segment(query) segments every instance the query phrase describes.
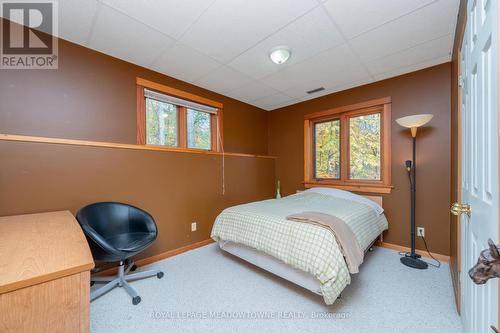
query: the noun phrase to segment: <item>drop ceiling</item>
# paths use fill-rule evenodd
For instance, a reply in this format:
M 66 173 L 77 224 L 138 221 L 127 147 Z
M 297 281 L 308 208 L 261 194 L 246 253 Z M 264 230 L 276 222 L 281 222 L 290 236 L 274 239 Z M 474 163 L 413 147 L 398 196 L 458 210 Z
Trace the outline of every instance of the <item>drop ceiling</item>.
M 59 0 L 59 36 L 70 41 L 268 110 L 274 109 L 352 87 L 384 79 L 450 61 L 453 43 L 459 0 L 203 0 Z M 276 65 L 268 57 L 269 50 L 279 45 L 289 46 L 293 54 L 286 64 Z M 324 86 L 323 91 L 310 95 L 306 92 Z

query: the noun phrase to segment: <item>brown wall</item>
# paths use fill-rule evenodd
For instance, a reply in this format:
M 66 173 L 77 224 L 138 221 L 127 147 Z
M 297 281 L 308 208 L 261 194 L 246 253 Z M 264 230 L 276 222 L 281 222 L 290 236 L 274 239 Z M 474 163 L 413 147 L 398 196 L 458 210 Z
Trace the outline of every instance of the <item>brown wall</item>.
M 417 226 L 425 226 L 427 242 L 431 251 L 445 255 L 449 255 L 450 227 L 449 207 L 450 203 L 450 91 L 451 64 L 447 63 L 437 66 L 390 79 L 332 94 L 273 111 L 269 115 L 270 136 L 269 145 L 269 153 L 278 156 L 276 164 L 276 177 L 281 181 L 284 194 L 289 194 L 303 188 L 303 118 L 305 114 L 388 96 L 392 97 L 392 120 L 403 116 L 420 113 L 433 113 L 434 117 L 427 127 L 419 130 L 417 148 Z M 384 205 L 390 226 L 383 240 L 397 245 L 409 246 L 410 225 L 409 220 L 409 188 L 407 175 L 404 166 L 404 161 L 411 158 L 411 143 L 409 131 L 392 122 L 392 179 L 394 188 L 391 194 L 384 196 Z M 424 249 L 423 242 L 417 238 L 417 248 Z
M 0 159 L 2 163 L 0 170 L 0 216 L 68 209 L 74 213 L 88 203 L 100 201 L 116 201 L 130 203 L 142 208 L 153 215 L 159 227 L 159 237 L 155 243 L 142 257 L 160 253 L 209 238 L 211 227 L 216 216 L 223 208 L 240 203 L 259 200 L 272 197 L 274 185 L 274 160 L 248 157 L 226 157 L 226 194 L 221 195 L 221 156 L 213 155 L 87 147 L 79 147 L 33 143 L 18 143 L 0 142 Z M 191 234 L 190 225 L 195 220 L 198 224 L 198 231 Z
M 226 194 L 221 196 L 221 156 L 196 154 L 68 146 L 34 143 L 16 143 L 2 141 L 0 145 L 0 216 L 68 209 L 75 213 L 77 209 L 89 203 L 106 200 L 127 202 L 146 209 L 154 216 L 159 227 L 159 239 L 143 256 L 152 255 L 209 238 L 211 226 L 217 214 L 224 208 L 234 204 L 270 198 L 274 190 L 274 160 L 248 157 L 226 157 Z M 252 106 L 65 41 L 59 40 L 59 70 L 3 70 L 0 75 L 0 133 L 40 136 L 126 143 L 136 143 L 136 93 L 135 80 L 137 76 L 174 87 L 224 103 L 224 145 L 226 151 L 256 154 L 267 154 L 267 112 Z M 198 222 L 198 231 L 191 234 L 189 225 L 194 221 Z

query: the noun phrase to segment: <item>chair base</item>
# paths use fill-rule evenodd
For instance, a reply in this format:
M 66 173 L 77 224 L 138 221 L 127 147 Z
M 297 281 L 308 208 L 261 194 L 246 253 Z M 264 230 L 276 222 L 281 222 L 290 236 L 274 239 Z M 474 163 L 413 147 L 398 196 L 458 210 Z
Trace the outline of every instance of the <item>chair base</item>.
M 91 283 L 100 282 L 109 282 L 102 287 L 90 292 L 90 301 L 92 301 L 108 292 L 116 287 L 123 287 L 132 298 L 133 305 L 136 305 L 140 303 L 141 299 L 136 290 L 128 283 L 130 281 L 147 278 L 155 276 L 160 279 L 164 276 L 164 273 L 159 270 L 151 270 L 134 273 L 129 273 L 135 265 L 132 263 L 125 269 L 125 264 L 121 261 L 118 270 L 118 276 L 97 276 L 91 277 Z

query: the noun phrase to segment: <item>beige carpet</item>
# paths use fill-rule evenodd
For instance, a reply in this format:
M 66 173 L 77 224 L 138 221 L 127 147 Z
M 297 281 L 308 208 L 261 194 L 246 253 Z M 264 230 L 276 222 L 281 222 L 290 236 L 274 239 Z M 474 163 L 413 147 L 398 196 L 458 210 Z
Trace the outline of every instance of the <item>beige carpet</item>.
M 344 291 L 341 299 L 331 306 L 325 306 L 321 297 L 316 295 L 221 251 L 216 244 L 212 244 L 151 265 L 164 271 L 165 277 L 160 280 L 152 278 L 132 283 L 143 299 L 139 305 L 133 306 L 127 293 L 119 287 L 91 303 L 91 332 L 98 332 L 330 332 L 379 332 L 454 333 L 462 331 L 459 317 L 456 313 L 448 264 L 422 271 L 414 270 L 400 264 L 398 253 L 381 247 L 368 254 L 359 274 L 355 275 L 351 284 Z

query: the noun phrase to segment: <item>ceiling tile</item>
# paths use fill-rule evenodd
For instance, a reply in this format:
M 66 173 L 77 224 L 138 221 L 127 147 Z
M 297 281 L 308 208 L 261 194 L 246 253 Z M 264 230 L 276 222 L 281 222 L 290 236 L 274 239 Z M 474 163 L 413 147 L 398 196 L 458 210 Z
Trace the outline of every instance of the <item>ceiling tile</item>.
M 167 0 L 150 0 L 146 1 L 128 0 L 102 0 L 102 2 L 124 13 L 129 16 L 146 24 L 176 39 L 180 37 L 187 29 L 215 0 Z
M 403 67 L 383 73 L 375 75 L 376 82 L 378 81 L 416 71 L 448 62 L 452 59 L 450 55 L 445 55 L 447 56 L 442 56 L 437 58 L 425 61 L 424 62 Z
M 297 0 L 284 2 L 280 1 L 255 0 L 251 1 L 243 0 L 217 0 L 192 26 L 181 39 L 182 42 L 222 62 L 226 63 L 244 51 L 249 48 L 306 12 L 319 4 L 314 0 Z
M 243 86 L 251 81 L 251 78 L 243 74 L 238 72 L 233 69 L 226 66 L 221 66 L 203 77 L 195 81 L 195 84 L 222 94 L 232 90 Z
M 318 76 L 310 80 L 302 80 L 296 81 L 297 84 L 290 88 L 283 91 L 286 94 L 295 98 L 301 99 L 306 98 L 313 98 L 332 92 L 343 90 L 343 87 L 352 83 L 361 81 L 366 82 L 372 81 L 373 79 L 362 66 L 347 66 L 340 71 L 332 72 L 328 72 L 320 76 Z M 306 92 L 320 87 L 326 88 L 324 91 L 313 94 L 308 94 Z
M 280 93 L 276 90 L 263 84 L 262 82 L 252 81 L 239 88 L 228 92 L 226 95 L 233 98 L 249 103 L 256 100 L 273 95 Z
M 233 60 L 229 65 L 230 66 L 254 78 L 258 79 L 292 65 L 323 51 L 343 43 L 343 39 L 322 7 L 318 7 L 261 42 L 249 50 L 245 52 Z M 269 51 L 274 47 L 282 45 L 289 47 L 292 53 L 291 57 L 285 64 L 279 65 L 273 63 L 269 58 Z
M 374 82 L 374 78 L 364 76 L 363 78 L 338 85 L 332 88 L 328 88 L 323 91 L 309 95 L 303 95 L 302 97 L 294 99 L 291 103 L 285 103 L 280 106 L 274 108 L 274 109 L 285 106 L 295 104 L 327 95 L 337 92 L 342 91 Z
M 192 82 L 221 66 L 218 62 L 181 43 L 177 43 L 172 47 L 167 49 L 159 58 L 155 60 L 151 66 L 152 69 L 164 73 L 168 75 L 188 82 Z
M 419 10 L 353 39 L 349 41 L 354 50 L 362 59 L 367 60 L 375 59 L 404 50 L 427 41 L 451 34 L 454 34 L 458 4 L 458 0 L 441 0 Z
M 390 55 L 368 62 L 367 61 L 367 66 L 370 72 L 374 75 L 376 75 L 395 70 L 399 68 L 406 67 L 438 58 L 444 56 L 450 56 L 454 40 L 453 34 L 451 34 L 446 36 L 429 41 L 418 45 L 407 50 Z
M 290 104 L 294 103 L 296 99 L 282 93 L 278 93 L 273 95 L 262 98 L 252 102 L 252 104 L 264 109 L 269 110 L 270 110 L 281 107 L 283 105 L 290 103 Z
M 102 6 L 97 16 L 92 35 L 89 42 L 89 46 L 94 49 L 142 66 L 147 67 L 166 49 L 174 43 L 174 40 L 106 6 Z
M 349 39 L 381 25 L 391 20 L 395 19 L 416 9 L 430 3 L 436 0 L 385 0 L 381 1 L 367 0 L 327 0 L 324 5 L 327 10 L 338 26 L 343 33 L 345 37 Z
M 342 83 L 338 85 L 337 85 L 330 90 L 330 93 L 338 92 L 357 87 L 374 82 L 375 81 L 373 77 L 360 76 L 358 79 L 352 80 L 346 80 Z
M 84 46 L 87 42 L 91 31 L 93 20 L 100 5 L 96 0 L 67 0 L 58 2 L 58 23 L 59 37 Z
M 330 76 L 347 68 L 362 68 L 356 56 L 345 43 L 344 45 L 328 50 L 295 65 L 286 68 L 262 79 L 262 82 L 280 91 L 284 91 L 300 84 L 309 87 L 304 90 L 317 89 L 320 85 L 321 79 Z
M 269 111 L 270 111 L 285 107 L 291 105 L 299 103 L 300 101 L 296 99 L 294 99 L 286 102 L 275 104 L 272 105 L 262 109 Z

